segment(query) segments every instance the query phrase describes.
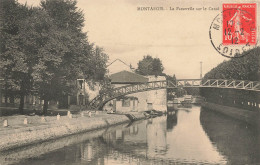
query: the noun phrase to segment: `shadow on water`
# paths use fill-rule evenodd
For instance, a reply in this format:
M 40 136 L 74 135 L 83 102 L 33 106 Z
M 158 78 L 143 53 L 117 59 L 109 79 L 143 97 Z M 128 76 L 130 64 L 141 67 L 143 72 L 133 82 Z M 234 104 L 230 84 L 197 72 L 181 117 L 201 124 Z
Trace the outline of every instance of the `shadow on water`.
M 240 121 L 231 118 L 223 115 L 206 109 L 201 110 L 200 118 L 201 124 L 204 130 L 207 134 L 212 142 L 222 154 L 226 156 L 228 160 L 228 164 L 260 164 L 260 140 L 259 127 L 252 126 Z
M 177 120 L 178 110 L 174 110 L 176 111 L 173 111 L 169 113 L 168 112 L 167 119 L 167 131 L 172 131 L 173 129 L 177 124 Z

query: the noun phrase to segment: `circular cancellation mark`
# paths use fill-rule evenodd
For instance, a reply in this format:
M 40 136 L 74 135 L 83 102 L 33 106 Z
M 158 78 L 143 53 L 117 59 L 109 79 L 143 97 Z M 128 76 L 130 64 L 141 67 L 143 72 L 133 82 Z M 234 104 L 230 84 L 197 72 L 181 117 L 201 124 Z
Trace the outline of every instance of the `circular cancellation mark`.
M 209 31 L 209 35 L 211 43 L 218 53 L 219 53 L 223 56 L 230 58 L 238 58 L 250 53 L 251 50 L 256 47 L 257 43 L 256 39 L 257 37 L 255 17 L 254 17 L 248 12 L 239 8 L 233 8 L 225 10 L 216 16 L 211 24 Z

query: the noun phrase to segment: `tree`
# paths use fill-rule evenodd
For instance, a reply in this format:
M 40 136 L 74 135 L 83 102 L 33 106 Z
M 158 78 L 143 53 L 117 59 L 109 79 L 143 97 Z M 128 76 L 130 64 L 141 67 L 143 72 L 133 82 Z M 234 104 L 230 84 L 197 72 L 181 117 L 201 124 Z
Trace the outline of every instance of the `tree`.
M 143 75 L 153 75 L 158 76 L 163 74 L 163 72 L 164 68 L 160 59 L 158 58 L 153 58 L 152 56 L 148 55 L 146 56 L 144 56 L 142 60 L 138 62 L 138 67 L 136 71 L 136 73 Z
M 49 14 L 51 18 L 53 18 L 55 23 L 59 28 L 60 29 L 66 29 L 70 31 L 75 32 L 81 33 L 82 29 L 84 25 L 84 16 L 82 11 L 78 9 L 76 5 L 78 1 L 74 0 L 41 0 L 41 7 Z
M 62 42 L 67 46 L 68 50 L 64 55 L 60 66 L 58 71 L 55 75 L 57 80 L 54 84 L 60 84 L 61 82 L 65 82 L 57 87 L 64 87 L 59 91 L 62 91 L 62 95 L 67 95 L 72 93 L 76 94 L 74 83 L 76 79 L 80 78 L 93 82 L 98 81 L 102 83 L 104 80 L 104 76 L 106 72 L 106 65 L 108 58 L 107 54 L 104 53 L 103 49 L 88 42 L 86 33 L 82 33 L 82 28 L 84 24 L 84 19 L 82 11 L 77 8 L 75 0 L 46 0 L 41 2 L 41 6 L 48 14 L 54 21 L 55 25 L 62 31 L 64 31 L 67 38 Z M 60 79 L 57 78 L 60 77 Z
M 89 43 L 87 38 L 87 34 L 82 32 L 82 29 L 84 25 L 84 16 L 81 10 L 77 8 L 76 4 L 78 4 L 76 0 L 41 0 L 41 6 L 48 14 L 54 21 L 57 27 L 62 30 L 67 32 L 70 37 L 68 45 L 68 50 L 70 51 L 66 52 L 62 67 L 65 72 L 71 71 L 71 73 L 66 77 L 70 77 L 70 80 L 74 80 L 77 78 L 83 78 L 91 80 L 92 79 L 98 80 L 102 80 L 106 71 L 106 63 L 108 59 L 108 55 L 104 53 L 103 49 L 99 47 Z
M 235 58 L 223 62 L 205 74 L 204 79 L 228 79 L 239 80 L 260 81 L 260 47 L 256 47 L 248 52 L 244 52 L 245 54 L 243 57 Z M 256 107 L 252 106 L 248 107 L 247 104 L 243 104 L 243 102 L 247 102 L 249 100 L 257 103 L 259 99 L 259 95 L 254 91 L 251 92 L 246 90 L 241 90 L 214 88 L 200 88 L 200 94 L 208 99 L 207 101 L 219 104 L 230 106 L 236 106 L 245 109 L 253 109 Z M 242 55 L 237 55 L 240 56 Z
M 88 81 L 98 81 L 102 82 L 104 80 L 104 76 L 106 72 L 106 64 L 108 57 L 103 51 L 103 49 L 88 42 L 86 33 L 82 33 L 82 28 L 84 24 L 84 17 L 82 11 L 77 8 L 76 5 L 77 4 L 75 0 L 41 0 L 41 6 L 48 14 L 53 20 L 53 22 L 59 31 L 64 33 L 63 39 L 63 43 L 67 49 L 61 59 L 61 63 L 53 75 L 56 77 L 52 79 L 51 86 L 42 85 L 41 88 L 43 93 L 47 89 L 53 89 L 46 95 L 45 99 L 53 99 L 58 98 L 63 95 L 67 95 L 73 93 L 75 94 L 75 84 L 73 83 L 77 78 L 82 78 Z M 56 90 L 55 94 L 51 92 Z M 47 111 L 46 108 L 43 110 Z
M 11 67 L 10 72 L 12 77 L 8 79 L 17 82 L 21 97 L 20 98 L 20 109 L 22 113 L 24 100 L 24 96 L 34 90 L 34 94 L 39 94 L 45 101 L 44 108 L 46 106 L 49 96 L 54 96 L 51 94 L 46 94 L 49 92 L 53 93 L 57 91 L 50 87 L 53 82 L 56 78 L 55 74 L 58 70 L 58 68 L 62 61 L 61 59 L 64 54 L 67 50 L 63 43 L 64 36 L 65 36 L 63 32 L 57 29 L 57 27 L 53 24 L 52 19 L 48 16 L 46 12 L 38 8 L 34 8 L 29 16 L 19 23 L 19 29 L 17 34 L 10 37 L 6 38 L 6 50 L 3 54 L 5 61 L 6 68 Z M 44 85 L 45 89 L 42 89 Z M 32 84 L 34 86 L 32 89 Z M 4 73 L 7 75 L 7 72 Z
M 5 78 L 5 84 L 7 89 L 14 89 L 20 94 L 20 109 L 23 110 L 24 96 L 30 93 L 40 96 L 44 101 L 43 113 L 47 113 L 48 105 L 48 101 L 53 100 L 57 100 L 61 97 L 72 93 L 75 88 L 75 82 L 77 78 L 83 78 L 89 80 L 94 80 L 103 81 L 106 70 L 106 64 L 108 57 L 103 51 L 103 49 L 88 42 L 86 33 L 82 33 L 82 29 L 84 20 L 83 13 L 76 8 L 76 1 L 68 0 L 47 0 L 41 2 L 42 7 L 30 8 L 20 5 L 13 0 L 10 6 L 9 0 L 3 0 L 7 4 L 4 16 L 8 16 L 8 11 L 12 17 L 18 18 L 13 21 L 4 18 L 4 27 L 0 34 L 4 41 L 1 40 L 1 76 Z M 16 13 L 20 7 L 25 14 L 21 12 Z M 14 29 L 10 31 L 10 26 Z
M 243 52 L 247 54 L 242 57 L 238 58 L 233 58 L 228 61 L 225 61 L 220 64 L 207 73 L 205 74 L 204 78 L 207 79 L 229 79 L 244 80 L 259 81 L 260 77 L 260 72 L 259 68 L 260 60 L 260 47 L 258 47 L 253 49 L 248 52 Z
M 30 69 L 26 65 L 26 56 L 24 53 L 17 49 L 17 39 L 20 34 L 20 23 L 24 21 L 32 12 L 32 8 L 29 8 L 25 5 L 21 5 L 14 0 L 0 0 L 1 12 L 1 29 L 0 34 L 1 38 L 0 43 L 0 66 L 1 76 L 4 80 L 3 86 L 4 86 L 5 99 L 7 102 L 7 96 L 11 97 L 18 96 L 20 97 L 20 105 L 19 107 L 20 113 L 23 113 L 24 96 L 29 93 L 30 93 L 30 89 L 32 84 L 30 74 L 29 75 Z
M 176 79 L 177 81 L 175 74 L 173 74 L 173 76 L 168 75 L 164 73 L 161 74 L 161 75 L 166 77 L 166 80 L 170 81 L 176 84 Z

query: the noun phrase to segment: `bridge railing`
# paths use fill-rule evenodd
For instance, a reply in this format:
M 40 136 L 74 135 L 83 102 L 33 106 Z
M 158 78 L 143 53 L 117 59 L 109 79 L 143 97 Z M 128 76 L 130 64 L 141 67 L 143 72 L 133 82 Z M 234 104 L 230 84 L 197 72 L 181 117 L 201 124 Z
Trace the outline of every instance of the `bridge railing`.
M 133 84 L 120 87 L 108 90 L 102 93 L 91 101 L 90 104 L 90 106 L 94 106 L 102 102 L 106 102 L 118 97 L 133 93 L 157 89 L 167 88 L 168 84 L 166 80 L 164 81 L 155 81 L 143 83 Z M 172 86 L 177 86 L 174 84 L 169 84 Z
M 252 90 L 259 91 L 260 89 L 260 82 L 258 81 L 239 80 L 232 80 L 216 79 L 208 79 L 203 81 L 202 84 L 203 87 L 212 87 L 229 88 L 241 89 Z
M 227 88 L 242 89 L 249 90 L 260 91 L 260 81 L 235 80 L 213 79 L 178 79 L 180 80 L 176 80 L 176 82 L 164 80 L 165 81 L 155 81 L 143 83 L 136 84 L 132 84 L 112 89 L 106 91 L 102 93 L 92 100 L 89 105 L 93 107 L 103 106 L 105 103 L 115 98 L 126 95 L 139 92 L 157 89 L 168 88 L 190 87 L 210 87 Z
M 256 90 L 256 91 L 260 90 L 260 85 L 259 81 L 238 80 L 234 80 L 216 79 L 196 79 L 186 79 L 182 80 L 177 80 L 177 87 L 210 87 L 229 88 L 243 89 L 252 90 Z
M 178 79 L 180 80 L 176 80 L 176 83 L 177 87 L 198 87 L 202 85 L 202 79 Z

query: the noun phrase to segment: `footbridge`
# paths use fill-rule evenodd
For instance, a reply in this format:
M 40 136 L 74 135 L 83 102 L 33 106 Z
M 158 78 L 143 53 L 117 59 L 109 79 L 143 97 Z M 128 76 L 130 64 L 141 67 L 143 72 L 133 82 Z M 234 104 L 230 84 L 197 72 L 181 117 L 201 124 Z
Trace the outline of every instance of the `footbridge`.
M 130 94 L 147 91 L 154 90 L 172 88 L 202 87 L 207 88 L 230 88 L 243 90 L 247 90 L 260 91 L 260 82 L 258 81 L 235 80 L 211 79 L 179 79 L 174 82 L 172 81 L 163 80 L 165 81 L 154 81 L 143 83 L 128 85 L 108 90 L 100 94 L 92 100 L 89 104 L 89 108 L 93 109 L 97 109 L 101 110 L 106 103 L 111 100 L 118 97 L 124 96 Z

